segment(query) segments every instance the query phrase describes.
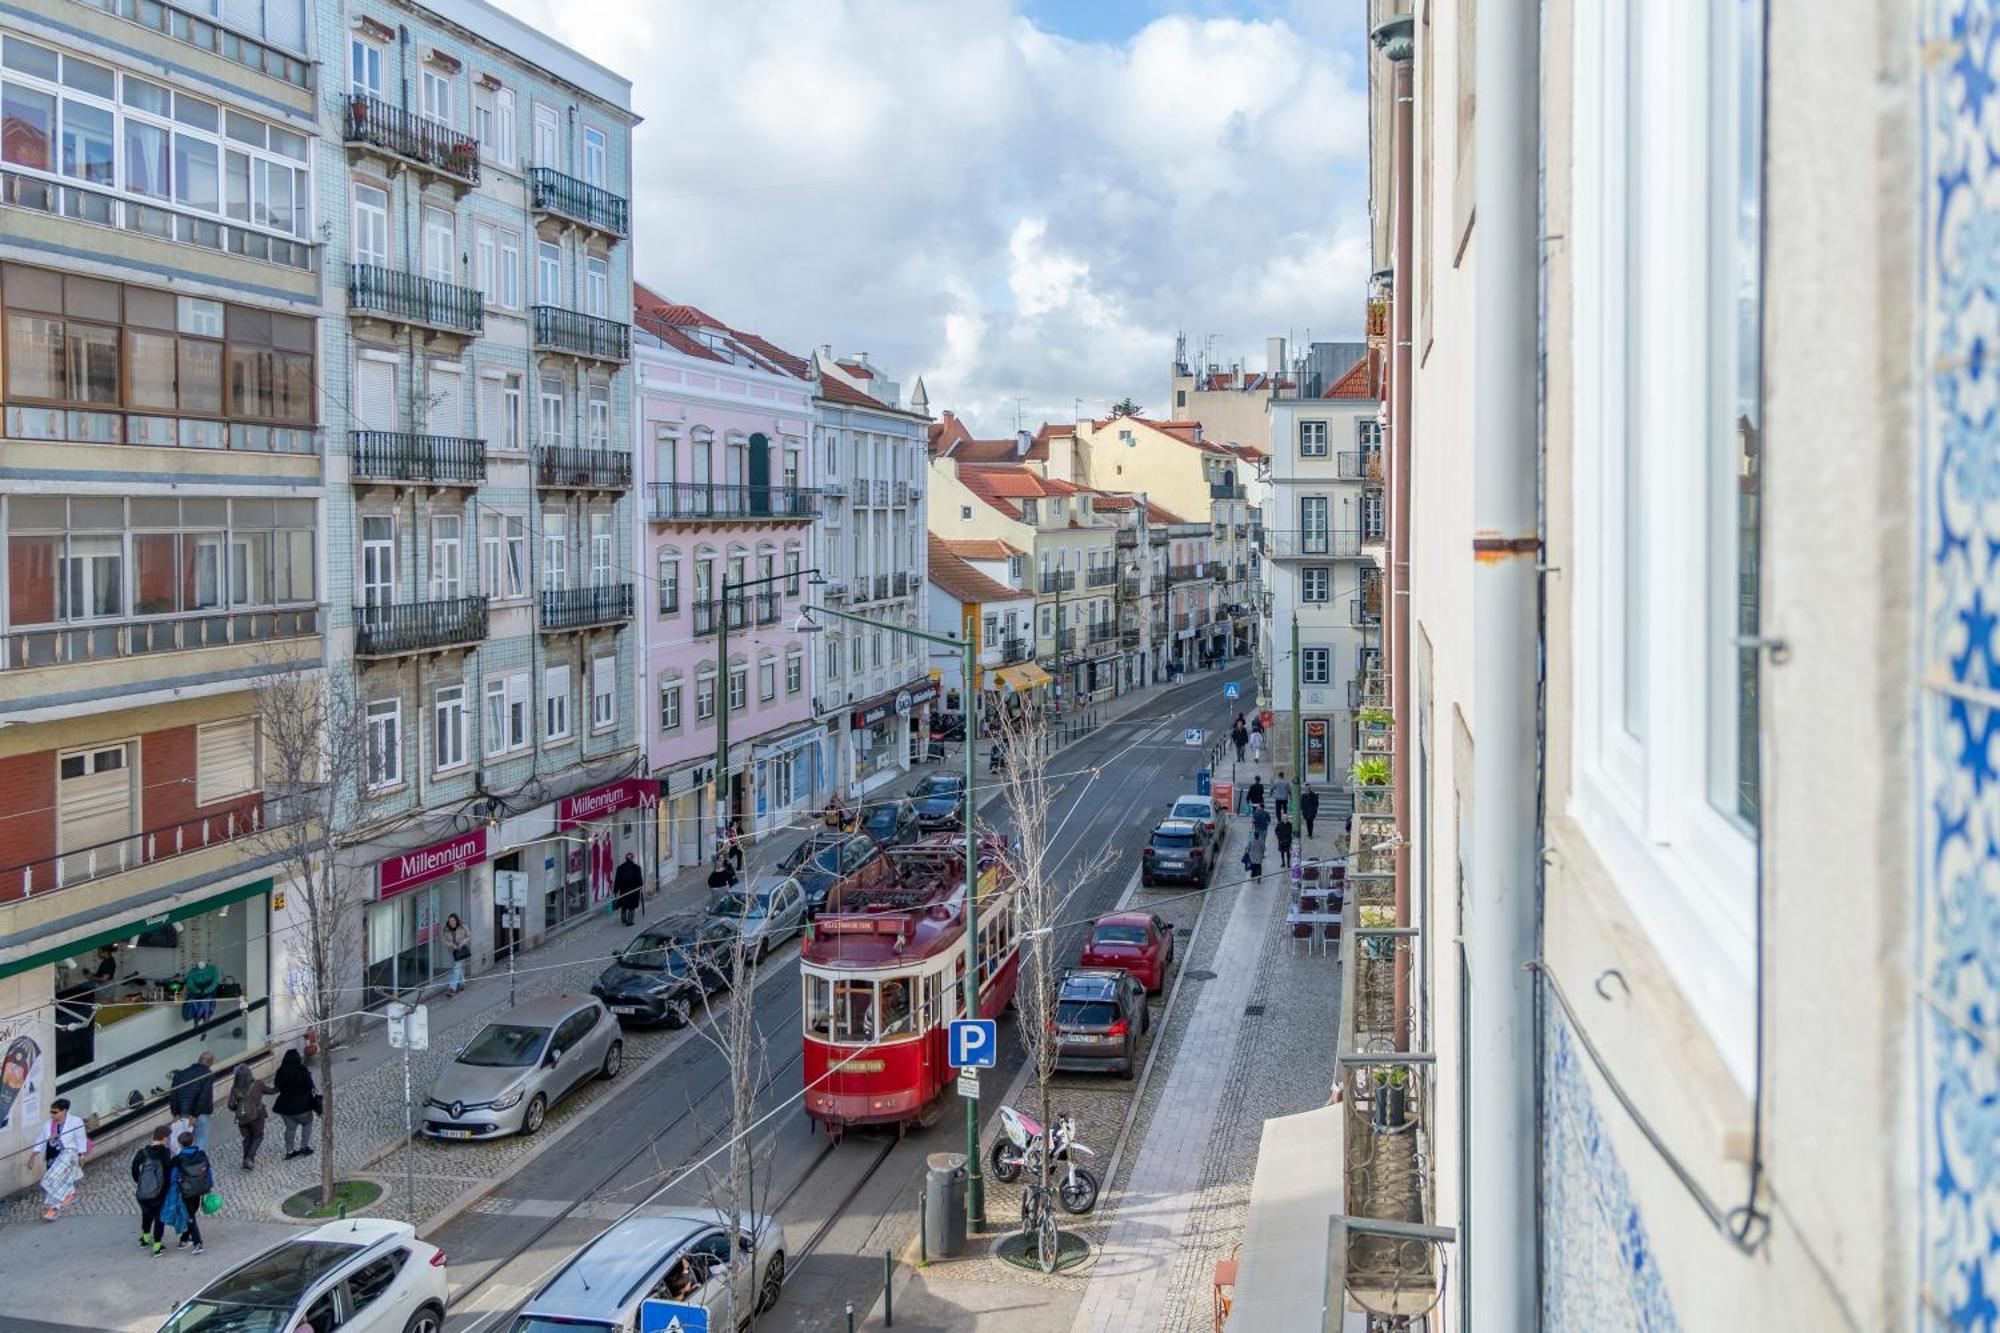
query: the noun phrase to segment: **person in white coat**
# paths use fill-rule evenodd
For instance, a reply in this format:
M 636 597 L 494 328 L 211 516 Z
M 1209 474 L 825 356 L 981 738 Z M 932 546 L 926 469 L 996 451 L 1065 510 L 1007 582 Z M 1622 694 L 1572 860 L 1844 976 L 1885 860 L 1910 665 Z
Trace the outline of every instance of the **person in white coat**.
M 61 1208 L 73 1202 L 83 1179 L 82 1160 L 89 1148 L 88 1133 L 81 1119 L 70 1114 L 69 1100 L 58 1098 L 51 1105 L 50 1115 L 34 1148 L 44 1165 L 41 1187 L 45 1199 L 44 1221 L 56 1221 Z

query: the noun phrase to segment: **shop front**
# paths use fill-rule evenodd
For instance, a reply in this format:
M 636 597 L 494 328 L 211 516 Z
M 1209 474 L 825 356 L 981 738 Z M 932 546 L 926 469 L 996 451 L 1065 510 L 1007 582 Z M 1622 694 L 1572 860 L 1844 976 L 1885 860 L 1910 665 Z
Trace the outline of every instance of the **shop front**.
M 816 723 L 779 739 L 753 744 L 753 783 L 755 794 L 755 828 L 760 831 L 781 826 L 793 821 L 802 812 L 816 811 L 824 804 L 818 772 L 818 756 L 825 729 Z
M 860 796 L 882 785 L 907 768 L 909 724 L 914 709 L 937 697 L 937 684 L 927 680 L 919 684 L 883 694 L 862 703 L 849 712 L 847 733 L 851 759 L 850 795 Z
M 550 933 L 610 904 L 615 869 L 629 852 L 642 867 L 653 860 L 646 838 L 658 798 L 657 780 L 631 776 L 556 802 L 555 829 L 564 869 L 560 894 L 549 888 L 544 894 L 544 930 Z
M 1303 722 L 1304 740 L 1304 776 L 1308 783 L 1324 784 L 1330 780 L 1329 762 L 1331 757 L 1330 722 L 1326 717 L 1307 717 Z
M 991 734 L 993 720 L 1004 713 L 1012 714 L 1029 708 L 1046 706 L 1053 702 L 1053 677 L 1038 663 L 1025 662 L 995 669 L 988 677 L 988 687 L 982 694 L 980 731 L 982 735 Z
M 655 842 L 657 849 L 657 875 L 663 880 L 672 876 L 678 869 L 705 864 L 713 852 L 711 804 L 714 780 L 714 764 L 710 760 L 681 767 L 657 779 L 658 802 L 655 814 Z
M 212 1050 L 220 1067 L 265 1048 L 271 1026 L 269 973 L 273 880 L 264 878 L 211 894 L 195 902 L 101 929 L 0 967 L 0 997 L 7 999 L 7 1016 L 0 1019 L 0 1145 L 24 1147 L 55 1097 L 65 1097 L 96 1134 L 164 1100 L 174 1072 Z
M 469 925 L 475 920 L 469 881 L 471 868 L 488 860 L 489 831 L 482 826 L 416 850 L 391 856 L 377 864 L 377 900 L 367 908 L 365 980 L 365 1003 L 370 1009 L 448 977 L 453 963 L 443 937 L 446 920 L 454 914 Z

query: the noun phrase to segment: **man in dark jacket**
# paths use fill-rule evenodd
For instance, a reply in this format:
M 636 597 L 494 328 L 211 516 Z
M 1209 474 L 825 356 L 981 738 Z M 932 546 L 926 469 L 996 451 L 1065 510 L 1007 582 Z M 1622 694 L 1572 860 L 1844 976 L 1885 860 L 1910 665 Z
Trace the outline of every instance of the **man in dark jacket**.
M 637 864 L 633 854 L 628 852 L 614 874 L 614 900 L 621 913 L 623 925 L 633 925 L 635 913 L 641 908 L 644 883 L 643 872 Z
M 1260 776 L 1253 775 L 1253 780 L 1248 789 L 1247 798 L 1249 806 L 1253 808 L 1261 808 L 1264 802 L 1265 794 L 1265 788 Z
M 203 1051 L 196 1063 L 174 1073 L 170 1082 L 169 1108 L 176 1117 L 185 1117 L 192 1120 L 196 1148 L 206 1153 L 209 1123 L 214 1110 L 213 1069 L 215 1058 L 213 1052 Z
M 163 1226 L 161 1215 L 166 1198 L 173 1165 L 173 1154 L 168 1145 L 169 1127 L 162 1125 L 153 1131 L 151 1141 L 139 1149 L 132 1160 L 130 1168 L 135 1190 L 135 1198 L 140 1208 L 140 1245 L 157 1255 L 163 1251 Z
M 1316 790 L 1308 785 L 1302 789 L 1300 800 L 1300 809 L 1305 835 L 1309 839 L 1313 834 L 1314 822 L 1320 806 L 1320 797 Z

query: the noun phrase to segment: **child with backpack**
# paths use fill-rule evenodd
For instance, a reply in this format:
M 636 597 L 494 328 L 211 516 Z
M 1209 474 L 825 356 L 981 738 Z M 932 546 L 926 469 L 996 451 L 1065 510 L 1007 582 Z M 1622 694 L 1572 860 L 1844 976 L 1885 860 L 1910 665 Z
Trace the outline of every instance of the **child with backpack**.
M 151 1141 L 137 1150 L 130 1167 L 137 1201 L 141 1211 L 140 1240 L 141 1248 L 149 1248 L 155 1257 L 164 1252 L 162 1214 L 168 1195 L 168 1188 L 173 1169 L 173 1157 L 168 1146 L 170 1130 L 166 1125 L 153 1130 Z
M 162 1221 L 180 1232 L 176 1248 L 192 1245 L 194 1254 L 201 1254 L 204 1248 L 199 1226 L 204 1199 L 215 1187 L 212 1163 L 205 1151 L 197 1147 L 194 1132 L 183 1132 L 179 1137 L 180 1150 L 173 1158 L 173 1171 Z

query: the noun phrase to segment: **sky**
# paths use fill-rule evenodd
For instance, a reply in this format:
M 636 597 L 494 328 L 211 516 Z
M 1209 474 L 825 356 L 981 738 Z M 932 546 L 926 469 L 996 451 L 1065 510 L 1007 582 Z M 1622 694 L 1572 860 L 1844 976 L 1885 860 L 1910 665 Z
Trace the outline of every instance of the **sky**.
M 1177 333 L 1218 361 L 1264 368 L 1266 335 L 1357 337 L 1368 268 L 1363 0 L 498 0 L 503 6 L 634 81 L 635 275 L 650 288 L 801 353 L 828 343 L 840 354 L 863 352 L 908 394 L 921 375 L 934 413 L 949 407 L 989 436 L 1045 421 L 1097 414 L 1126 395 L 1163 416 Z

